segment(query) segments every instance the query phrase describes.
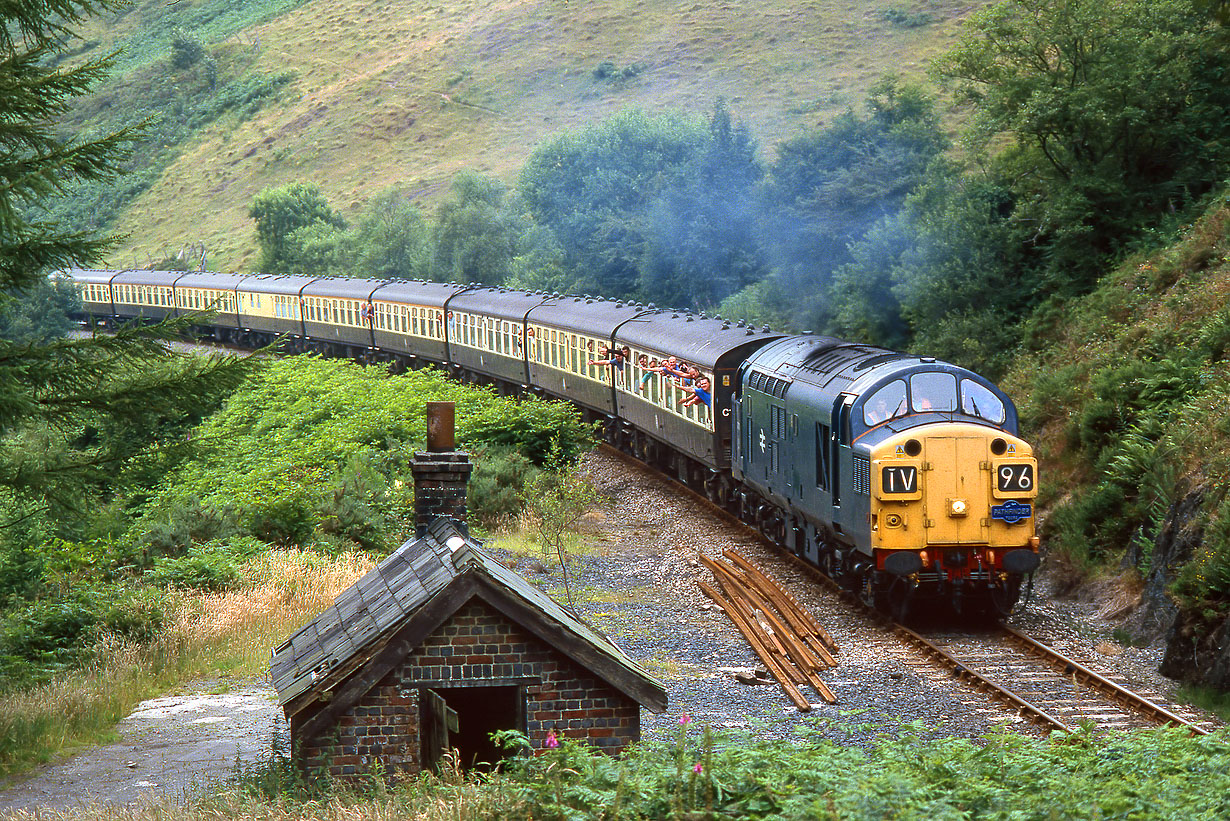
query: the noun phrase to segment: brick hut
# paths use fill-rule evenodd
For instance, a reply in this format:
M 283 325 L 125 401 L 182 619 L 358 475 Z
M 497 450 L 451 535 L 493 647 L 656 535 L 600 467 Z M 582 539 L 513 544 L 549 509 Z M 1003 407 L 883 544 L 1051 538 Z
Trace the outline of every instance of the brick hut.
M 366 773 L 376 766 L 394 776 L 434 767 L 443 751 L 456 747 L 464 764 L 498 761 L 500 754 L 488 738 L 493 731 L 511 728 L 525 733 L 536 751 L 544 748 L 549 733 L 586 741 L 614 755 L 639 738 L 640 707 L 661 713 L 666 707 L 665 688 L 627 657 L 610 640 L 485 552 L 458 519 L 427 513 L 445 508 L 464 517 L 464 493 L 458 499 L 458 480 L 463 491 L 471 465 L 463 453 L 416 453 L 416 507 L 420 514 L 419 533 L 337 598 L 332 605 L 273 651 L 270 674 L 291 727 L 292 740 L 304 766 L 344 777 Z

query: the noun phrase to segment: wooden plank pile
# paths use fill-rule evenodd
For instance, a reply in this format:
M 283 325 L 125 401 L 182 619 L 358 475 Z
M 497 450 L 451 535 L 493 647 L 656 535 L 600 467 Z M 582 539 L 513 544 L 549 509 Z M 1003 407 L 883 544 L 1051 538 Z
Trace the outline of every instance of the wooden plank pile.
M 697 582 L 700 589 L 724 611 L 748 641 L 765 666 L 779 682 L 788 696 L 800 711 L 809 711 L 812 705 L 799 688 L 807 684 L 827 703 L 836 703 L 836 697 L 817 675 L 822 670 L 837 666 L 833 655 L 839 648 L 830 636 L 801 605 L 797 600 L 736 551 L 724 550 L 723 555 L 730 563 L 718 561 L 701 554 L 700 560 L 713 574 L 720 591 L 702 581 Z

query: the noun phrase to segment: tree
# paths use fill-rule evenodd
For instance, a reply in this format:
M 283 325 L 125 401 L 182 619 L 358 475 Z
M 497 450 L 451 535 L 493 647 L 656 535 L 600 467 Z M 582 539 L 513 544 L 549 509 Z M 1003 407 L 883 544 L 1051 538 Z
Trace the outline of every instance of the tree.
M 833 320 L 826 292 L 834 271 L 851 260 L 848 248 L 879 221 L 898 212 L 910 192 L 922 182 L 929 163 L 947 147 L 931 97 L 920 85 L 886 76 L 870 89 L 865 117 L 848 110 L 829 125 L 787 140 L 780 146 L 765 188 L 765 216 L 761 244 L 775 250 L 774 263 L 778 288 L 788 294 L 811 295 L 794 301 L 794 326 L 821 329 Z
M 271 272 L 305 272 L 304 265 L 319 262 L 321 252 L 319 246 L 322 228 L 344 229 L 345 223 L 341 216 L 331 207 L 318 186 L 310 183 L 293 183 L 285 186 L 264 189 L 254 197 L 248 213 L 256 222 L 257 239 L 261 249 L 260 270 Z M 302 242 L 307 237 L 318 244 L 310 253 L 303 253 Z M 293 237 L 296 231 L 307 228 L 316 229 L 299 237 L 299 243 Z
M 526 226 L 511 206 L 506 188 L 499 180 L 470 171 L 462 171 L 452 181 L 452 198 L 440 205 L 434 228 L 436 278 L 443 281 L 474 282 L 497 285 L 502 284 L 509 278 Z
M 518 189 L 533 219 L 553 232 L 565 254 L 565 264 L 572 280 L 568 289 L 627 298 L 636 292 L 652 218 L 649 212 L 662 193 L 686 187 L 708 142 L 708 128 L 703 119 L 675 114 L 652 116 L 640 110 L 626 110 L 592 127 L 559 135 L 541 144 L 523 166 Z
M 0 156 L 0 289 L 7 293 L 29 287 L 48 270 L 68 267 L 96 257 L 112 244 L 110 239 L 59 230 L 55 225 L 33 221 L 25 216 L 25 206 L 54 197 L 74 183 L 113 177 L 115 165 L 137 133 L 134 127 L 93 139 L 64 140 L 55 133 L 55 119 L 66 112 L 72 99 L 85 93 L 108 69 L 112 58 L 95 59 L 70 68 L 48 68 L 48 59 L 63 51 L 72 26 L 88 16 L 125 5 L 123 0 L 14 0 L 0 7 Z
M 969 138 L 975 149 L 990 151 L 1009 141 L 1007 148 L 995 154 L 992 170 L 1013 192 L 1012 218 L 1025 238 L 1045 259 L 1045 288 L 1077 292 L 1087 289 L 1100 273 L 1107 258 L 1146 228 L 1199 198 L 1223 179 L 1230 152 L 1230 52 L 1225 46 L 1224 32 L 1189 0 L 1009 0 L 972 15 L 965 39 L 933 67 L 974 110 Z
M 564 536 L 597 501 L 597 492 L 593 484 L 581 473 L 578 465 L 562 466 L 557 464 L 554 470 L 540 472 L 526 486 L 525 501 L 536 520 L 543 554 L 554 553 L 559 560 L 570 607 L 575 613 L 575 603 L 572 595 Z
M 734 125 L 724 99 L 717 99 L 709 124 L 709 146 L 697 156 L 695 166 L 680 185 L 663 191 L 648 212 L 645 224 L 646 244 L 639 263 L 639 298 L 677 307 L 712 309 L 728 296 L 767 275 L 767 266 L 756 239 L 755 225 L 758 214 L 757 187 L 764 173 L 757 159 L 757 145 L 744 125 Z
M 81 303 L 76 291 L 66 279 L 57 278 L 53 280 L 38 280 L 25 291 L 0 307 L 0 338 L 15 344 L 43 344 L 62 337 L 77 326 L 69 316 L 80 311 Z
M 150 329 L 127 328 L 110 337 L 40 341 L 0 339 L 0 486 L 4 502 L 0 516 L 19 519 L 29 515 L 18 510 L 79 507 L 85 497 L 81 490 L 95 485 L 153 442 L 178 441 L 177 431 L 167 431 L 166 422 L 194 415 L 243 378 L 247 365 L 232 358 L 177 357 L 166 344 L 181 328 L 172 324 Z M 90 263 L 113 243 L 113 239 L 62 230 L 56 223 L 28 218 L 29 206 L 46 204 L 73 183 L 110 177 L 136 132 L 131 128 L 85 141 L 61 138 L 53 126 L 75 97 L 86 92 L 106 71 L 108 59 L 90 61 L 71 68 L 53 68 L 54 58 L 67 50 L 73 27 L 87 16 L 123 5 L 112 0 L 15 0 L 0 7 L 0 211 L 0 301 L 9 307 L 20 297 L 37 293 L 51 270 Z
M 358 271 L 369 277 L 391 278 L 428 279 L 431 273 L 432 251 L 430 230 L 420 210 L 406 195 L 393 187 L 376 196 L 366 208 L 355 230 L 354 245 Z

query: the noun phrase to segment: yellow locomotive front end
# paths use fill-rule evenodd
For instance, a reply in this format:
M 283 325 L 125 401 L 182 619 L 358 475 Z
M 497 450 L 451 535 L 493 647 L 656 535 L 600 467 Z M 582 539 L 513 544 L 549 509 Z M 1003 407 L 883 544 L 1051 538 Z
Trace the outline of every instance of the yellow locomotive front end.
M 876 567 L 895 576 L 904 599 L 935 595 L 961 602 L 972 600 L 987 601 L 1003 614 L 1010 611 L 1018 596 L 1022 577 L 1038 567 L 1034 514 L 1037 464 L 1029 444 L 1003 431 L 971 423 L 952 422 L 923 425 L 895 435 L 878 444 L 872 451 L 869 526 Z

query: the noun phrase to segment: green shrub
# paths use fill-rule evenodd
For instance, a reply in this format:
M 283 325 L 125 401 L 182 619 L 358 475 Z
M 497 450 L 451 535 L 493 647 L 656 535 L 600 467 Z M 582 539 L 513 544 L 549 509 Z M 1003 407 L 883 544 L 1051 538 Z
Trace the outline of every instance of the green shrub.
M 244 523 L 248 533 L 263 541 L 285 548 L 309 544 L 320 518 L 303 493 L 264 501 L 254 501 L 244 513 Z
M 936 22 L 937 18 L 929 12 L 915 12 L 897 7 L 890 7 L 882 9 L 878 12 L 881 19 L 894 25 L 905 28 L 914 28 L 929 25 Z
M 147 516 L 135 526 L 132 538 L 143 546 L 147 556 L 141 563 L 142 569 L 149 566 L 149 562 L 153 557 L 182 555 L 193 545 L 240 534 L 242 526 L 238 513 L 222 500 L 206 501 L 196 494 L 189 493 L 168 498 L 157 507 L 157 516 Z
M 205 47 L 195 35 L 181 28 L 176 28 L 173 32 L 171 40 L 171 63 L 174 68 L 181 70 L 189 68 L 205 56 Z
M 1142 524 L 1123 487 L 1114 482 L 1104 482 L 1088 489 L 1080 489 L 1069 499 L 1054 510 L 1046 522 L 1045 533 L 1051 547 L 1080 563 L 1116 555 L 1127 545 L 1133 534 Z
M 469 516 L 479 525 L 488 528 L 493 528 L 519 514 L 523 507 L 522 491 L 539 471 L 532 461 L 516 449 L 505 446 L 496 446 L 474 453 L 474 469 L 468 486 L 467 505 Z
M 155 560 L 154 567 L 145 574 L 147 582 L 156 586 L 187 590 L 201 590 L 209 592 L 221 592 L 236 587 L 242 577 L 233 557 L 224 552 L 191 547 L 186 556 L 171 558 L 164 557 Z
M 1193 613 L 1210 613 L 1216 623 L 1230 612 L 1230 497 L 1223 497 L 1220 502 L 1206 502 L 1206 509 L 1213 508 L 1206 525 L 1202 544 L 1190 561 L 1183 567 L 1171 587 L 1171 591 L 1183 610 Z
M 113 635 L 125 640 L 143 642 L 151 640 L 163 627 L 165 615 L 158 591 L 134 591 L 125 587 L 111 586 L 95 588 L 80 588 L 60 597 L 35 600 L 9 612 L 0 623 L 0 667 L 11 676 L 22 676 L 19 680 L 0 680 L 0 691 L 33 680 L 45 679 L 90 657 L 102 635 Z

